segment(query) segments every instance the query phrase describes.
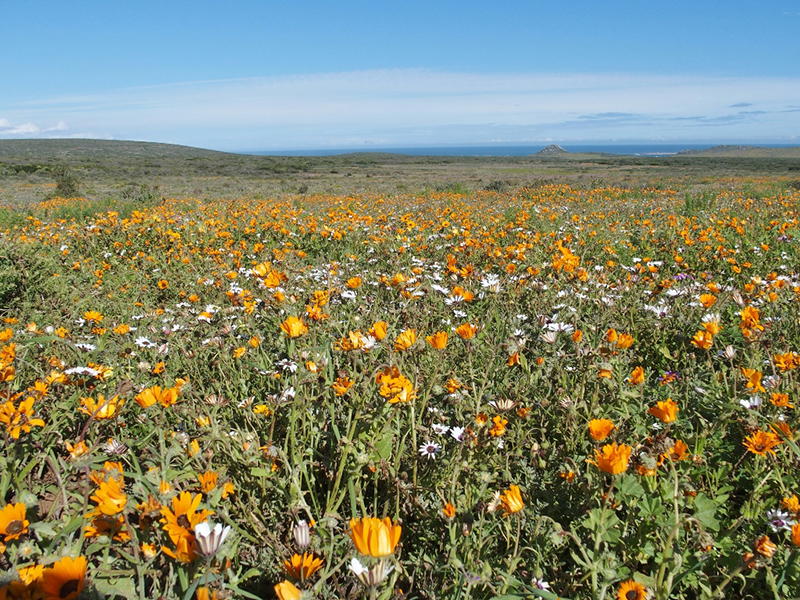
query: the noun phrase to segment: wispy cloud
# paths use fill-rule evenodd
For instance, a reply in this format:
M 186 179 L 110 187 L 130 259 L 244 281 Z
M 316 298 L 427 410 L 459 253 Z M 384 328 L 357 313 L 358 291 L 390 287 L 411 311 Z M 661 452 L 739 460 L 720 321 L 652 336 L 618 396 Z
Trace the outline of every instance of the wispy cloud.
M 665 138 L 696 140 L 727 138 L 777 139 L 800 127 L 800 116 L 786 111 L 800 96 L 800 78 L 713 78 L 619 74 L 502 74 L 452 73 L 423 70 L 377 70 L 326 74 L 205 81 L 111 91 L 103 94 L 33 99 L 13 105 L 0 105 L 0 136 L 70 136 L 80 131 L 96 131 L 98 137 L 176 142 L 225 149 L 344 147 L 366 144 L 383 145 L 514 142 L 560 139 L 564 141 Z

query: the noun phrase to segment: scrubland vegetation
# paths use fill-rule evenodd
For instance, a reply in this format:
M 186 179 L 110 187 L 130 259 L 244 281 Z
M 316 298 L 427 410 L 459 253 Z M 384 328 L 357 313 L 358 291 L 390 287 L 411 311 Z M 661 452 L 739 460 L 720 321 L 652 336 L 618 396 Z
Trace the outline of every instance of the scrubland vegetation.
M 165 198 L 156 193 L 112 199 L 55 198 L 0 209 L 0 433 L 0 540 L 4 598 L 492 598 L 775 598 L 800 596 L 800 453 L 797 412 L 800 359 L 800 283 L 798 241 L 800 192 L 789 177 L 727 178 L 711 182 L 629 187 L 571 185 L 554 181 L 507 189 L 350 194 L 280 194 L 267 198 Z

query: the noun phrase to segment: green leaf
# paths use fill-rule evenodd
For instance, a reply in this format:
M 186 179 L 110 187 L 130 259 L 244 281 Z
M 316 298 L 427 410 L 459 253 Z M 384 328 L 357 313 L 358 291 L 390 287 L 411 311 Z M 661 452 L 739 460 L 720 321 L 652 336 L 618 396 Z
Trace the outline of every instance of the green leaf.
M 114 578 L 114 580 L 94 579 L 93 586 L 96 591 L 108 597 L 121 597 L 133 600 L 137 598 L 135 581 L 131 578 L 124 579 L 120 578 Z
M 44 538 L 46 539 L 50 539 L 54 538 L 57 534 L 55 530 L 52 525 L 46 522 L 37 522 L 29 524 L 29 529 L 35 532 L 40 539 Z
M 714 531 L 718 531 L 720 526 L 719 521 L 714 517 L 717 509 L 717 504 L 712 500 L 700 492 L 694 499 L 695 513 L 695 518 L 707 529 Z
M 620 477 L 618 490 L 621 495 L 637 498 L 640 498 L 644 495 L 645 491 L 641 484 L 638 482 L 637 478 L 631 475 L 626 475 L 621 478 Z
M 272 472 L 271 468 L 254 467 L 250 469 L 250 474 L 256 477 L 267 477 L 271 476 Z

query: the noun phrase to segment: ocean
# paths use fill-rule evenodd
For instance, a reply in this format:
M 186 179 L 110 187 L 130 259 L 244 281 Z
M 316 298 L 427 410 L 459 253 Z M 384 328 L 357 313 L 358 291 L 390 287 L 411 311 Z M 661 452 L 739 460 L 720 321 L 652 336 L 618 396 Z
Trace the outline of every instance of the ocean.
M 325 156 L 364 152 L 380 152 L 419 156 L 525 156 L 535 154 L 551 144 L 544 143 L 535 145 L 432 146 L 420 147 L 371 147 L 332 149 L 249 151 L 241 153 L 245 154 L 283 156 Z M 643 144 L 578 144 L 563 143 L 559 145 L 568 152 L 577 153 L 589 152 L 647 156 L 670 156 L 684 150 L 700 150 L 710 148 L 721 144 L 710 143 L 702 144 L 687 143 Z M 773 148 L 790 147 L 785 144 L 745 144 Z

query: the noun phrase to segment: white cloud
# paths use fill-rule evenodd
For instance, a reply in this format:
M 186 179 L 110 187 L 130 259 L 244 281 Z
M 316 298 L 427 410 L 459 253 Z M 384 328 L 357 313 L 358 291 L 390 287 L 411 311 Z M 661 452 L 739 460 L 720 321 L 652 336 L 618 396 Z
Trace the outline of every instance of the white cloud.
M 0 109 L 20 126 L 0 120 L 0 136 L 38 134 L 54 137 L 70 136 L 73 131 L 98 131 L 102 137 L 167 141 L 228 149 L 346 147 L 372 143 L 378 145 L 405 145 L 502 142 L 509 143 L 554 139 L 563 141 L 664 138 L 684 141 L 729 138 L 776 139 L 800 126 L 800 113 L 786 110 L 800 95 L 800 79 L 655 76 L 628 74 L 504 74 L 452 73 L 423 70 L 377 70 L 339 73 L 193 82 L 113 91 L 98 95 L 38 99 Z M 37 126 L 31 123 L 58 122 L 58 126 Z

